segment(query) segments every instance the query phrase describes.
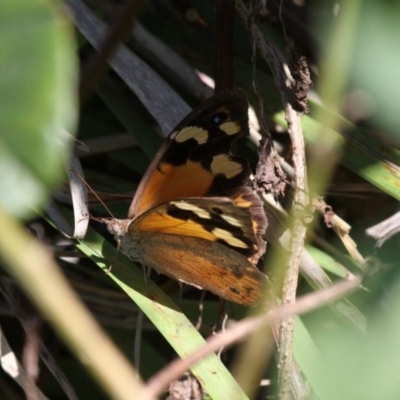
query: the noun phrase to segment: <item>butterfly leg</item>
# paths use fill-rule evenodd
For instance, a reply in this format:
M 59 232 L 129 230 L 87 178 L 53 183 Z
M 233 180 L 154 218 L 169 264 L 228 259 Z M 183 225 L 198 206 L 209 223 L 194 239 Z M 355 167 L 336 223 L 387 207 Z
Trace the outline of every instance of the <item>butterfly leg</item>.
M 204 301 L 205 294 L 206 292 L 205 290 L 201 290 L 201 296 L 199 300 L 199 312 L 198 319 L 196 325 L 196 329 L 199 331 L 201 327 L 203 319 Z

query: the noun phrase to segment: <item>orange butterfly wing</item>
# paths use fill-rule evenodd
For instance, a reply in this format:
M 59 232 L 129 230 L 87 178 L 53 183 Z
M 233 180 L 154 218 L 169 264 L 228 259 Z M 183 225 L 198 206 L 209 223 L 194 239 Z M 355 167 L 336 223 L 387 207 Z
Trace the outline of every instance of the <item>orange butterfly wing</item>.
M 233 251 L 222 244 L 188 236 L 181 236 L 150 232 L 141 234 L 139 243 L 142 251 L 142 260 L 145 265 L 173 278 L 202 289 L 208 290 L 224 299 L 247 306 L 255 305 L 259 299 L 267 282 L 267 278 L 241 254 Z
M 246 161 L 237 156 L 231 154 L 232 143 L 239 137 L 248 135 L 248 105 L 245 93 L 240 90 L 232 90 L 212 97 L 182 120 L 166 140 L 148 169 L 139 186 L 129 210 L 128 217 L 133 218 L 158 205 L 177 198 L 189 197 L 216 196 L 231 197 L 237 193 L 239 188 L 246 184 L 250 171 Z
M 197 238 L 209 241 L 218 242 L 233 250 L 242 254 L 246 257 L 250 257 L 258 251 L 258 244 L 253 229 L 253 223 L 248 209 L 237 207 L 234 202 L 227 198 L 189 198 L 185 199 L 177 199 L 154 208 L 133 221 L 129 226 L 128 232 L 137 238 L 144 233 L 158 233 L 166 235 L 174 235 Z
M 266 277 L 248 260 L 259 251 L 259 245 L 253 230 L 253 222 L 248 208 L 253 204 L 242 199 L 240 208 L 229 198 L 202 198 L 177 199 L 154 208 L 132 221 L 128 229 L 128 239 L 125 234 L 124 250 L 133 259 L 140 259 L 145 265 L 173 278 L 214 293 L 227 300 L 249 306 L 255 304 L 259 298 L 266 283 Z

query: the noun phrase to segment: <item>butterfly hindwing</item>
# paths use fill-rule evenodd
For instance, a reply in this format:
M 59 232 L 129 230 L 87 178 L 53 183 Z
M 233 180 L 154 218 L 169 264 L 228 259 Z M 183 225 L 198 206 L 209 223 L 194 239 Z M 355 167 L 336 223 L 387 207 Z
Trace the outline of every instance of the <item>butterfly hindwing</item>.
M 266 283 L 266 277 L 244 256 L 231 250 L 222 244 L 192 237 L 150 232 L 140 234 L 140 243 L 142 262 L 149 267 L 172 278 L 197 287 L 201 289 L 208 290 L 225 299 L 247 306 L 256 304 L 261 295 Z
M 249 258 L 252 263 L 256 265 L 261 256 L 265 253 L 266 248 L 266 244 L 262 237 L 265 233 L 268 223 L 264 209 L 263 204 L 257 194 L 249 187 L 243 187 L 241 192 L 233 198 L 233 202 L 238 208 L 246 210 L 250 214 L 252 225 L 252 230 L 257 242 L 256 247 L 257 251 Z

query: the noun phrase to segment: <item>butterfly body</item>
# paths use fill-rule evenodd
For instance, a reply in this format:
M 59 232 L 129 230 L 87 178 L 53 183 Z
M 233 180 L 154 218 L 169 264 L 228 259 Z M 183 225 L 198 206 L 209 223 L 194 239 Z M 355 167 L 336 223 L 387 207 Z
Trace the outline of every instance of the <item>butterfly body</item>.
M 130 258 L 173 278 L 202 289 L 208 290 L 225 299 L 248 306 L 256 303 L 266 282 L 266 277 L 254 265 L 266 247 L 261 237 L 266 225 L 266 221 L 259 198 L 246 186 L 250 172 L 246 162 L 231 153 L 232 144 L 240 136 L 248 134 L 247 99 L 242 91 L 230 91 L 215 96 L 186 117 L 167 138 L 142 180 L 129 210 L 128 219 L 107 221 L 108 228 L 120 245 L 121 250 Z

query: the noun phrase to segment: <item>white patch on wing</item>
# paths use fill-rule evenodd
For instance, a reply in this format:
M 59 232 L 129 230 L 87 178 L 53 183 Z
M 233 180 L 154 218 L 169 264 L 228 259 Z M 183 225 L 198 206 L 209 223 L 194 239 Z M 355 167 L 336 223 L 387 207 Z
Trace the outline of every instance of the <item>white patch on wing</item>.
M 188 140 L 192 139 L 196 140 L 199 145 L 204 144 L 207 142 L 208 138 L 208 131 L 207 131 L 202 128 L 193 126 L 189 126 L 184 128 L 179 131 L 173 132 L 170 137 L 171 139 L 177 141 L 175 142 L 181 143 L 185 142 Z
M 229 179 L 234 177 L 238 175 L 243 171 L 243 167 L 240 163 L 230 160 L 230 156 L 227 154 L 220 154 L 213 157 L 211 165 L 211 171 L 215 174 L 221 174 L 225 175 L 225 177 Z
M 203 219 L 211 219 L 211 216 L 209 212 L 197 206 L 187 202 L 182 201 L 180 202 L 171 202 L 175 207 L 181 209 L 181 210 L 190 211 L 197 215 L 199 217 Z
M 230 232 L 223 229 L 218 228 L 214 228 L 211 232 L 212 233 L 218 238 L 223 240 L 230 245 L 234 247 L 243 248 L 248 248 L 248 245 L 239 239 L 235 238 Z

